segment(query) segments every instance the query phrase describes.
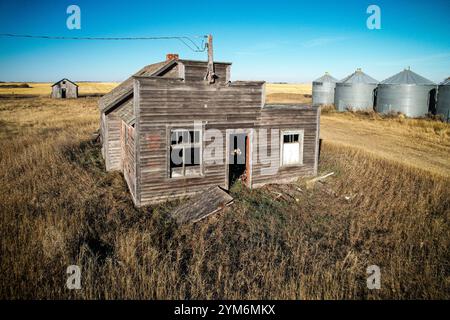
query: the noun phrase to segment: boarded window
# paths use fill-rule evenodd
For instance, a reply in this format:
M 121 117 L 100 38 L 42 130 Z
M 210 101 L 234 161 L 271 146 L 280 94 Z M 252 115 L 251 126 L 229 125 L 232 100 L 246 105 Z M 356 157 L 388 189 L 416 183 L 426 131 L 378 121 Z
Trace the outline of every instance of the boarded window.
M 193 176 L 201 174 L 201 130 L 171 130 L 170 153 L 170 177 L 174 177 Z
M 304 133 L 302 129 L 297 131 L 286 131 L 282 132 L 281 141 L 281 166 L 298 165 L 303 165 L 303 141 Z

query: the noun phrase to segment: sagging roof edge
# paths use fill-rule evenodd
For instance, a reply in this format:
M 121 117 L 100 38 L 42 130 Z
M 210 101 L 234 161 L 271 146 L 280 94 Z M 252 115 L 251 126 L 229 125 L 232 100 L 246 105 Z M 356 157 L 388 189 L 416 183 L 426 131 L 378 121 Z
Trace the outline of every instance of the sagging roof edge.
M 66 81 L 67 81 L 73 84 L 77 87 L 79 87 L 76 83 L 66 78 L 64 78 L 52 84 L 51 87 L 52 87 L 65 80 Z
M 173 61 L 178 61 L 184 63 L 207 63 L 207 61 L 199 60 L 180 59 L 175 60 Z M 233 64 L 230 62 L 226 62 L 214 61 L 214 64 L 231 65 Z
M 122 97 L 114 102 L 116 103 L 111 104 L 111 105 L 100 110 L 103 113 L 108 114 L 112 112 L 119 107 L 128 100 L 131 99 L 132 99 L 133 93 L 133 89 L 121 96 Z
M 161 82 L 166 81 L 166 82 L 175 81 L 183 82 L 184 80 L 183 78 L 171 77 L 164 77 L 164 78 L 157 76 L 132 76 L 134 79 L 139 80 L 146 80 L 146 79 L 150 80 L 161 81 Z M 223 86 L 232 85 L 230 86 L 237 85 L 262 85 L 266 83 L 266 81 L 246 81 L 238 80 L 236 81 L 231 81 L 227 83 L 219 83 L 218 85 Z M 203 80 L 191 80 L 187 83 L 204 83 L 209 86 L 214 86 L 214 84 L 212 85 L 208 84 Z
M 151 76 L 142 76 L 147 78 L 151 77 L 155 77 L 169 69 L 174 65 L 178 63 L 186 64 L 193 63 L 200 63 L 204 64 L 207 61 L 180 59 L 175 59 L 177 60 L 166 61 L 166 64 L 161 67 L 153 72 Z M 100 111 L 106 113 L 111 111 L 109 110 L 118 106 L 122 101 L 128 97 L 133 90 L 131 89 L 124 93 L 120 96 L 115 99 L 111 104 L 107 105 L 102 105 L 101 99 L 99 105 Z M 232 62 L 214 62 L 214 64 L 221 65 L 232 65 Z M 140 76 L 132 75 L 131 78 L 138 77 Z M 104 96 L 111 94 L 114 91 L 111 91 Z M 154 64 L 156 64 L 165 62 L 158 62 Z M 166 78 L 169 79 L 174 79 L 172 78 Z M 123 83 L 122 82 L 119 86 Z
M 114 94 L 116 89 L 124 85 L 125 82 L 133 78 L 133 75 L 122 82 L 116 87 L 102 97 L 99 102 L 99 107 L 101 112 L 108 113 L 113 109 L 117 107 L 132 94 L 133 90 L 132 86 L 127 90 L 123 93 L 119 95 L 111 102 L 105 105 L 104 98 Z M 170 61 L 166 61 L 166 63 L 152 73 L 152 75 L 157 75 L 167 70 L 177 63 L 177 60 L 172 60 Z M 137 71 L 140 72 L 146 68 L 153 66 L 151 65 L 160 64 L 164 62 L 159 62 L 154 64 L 148 65 Z

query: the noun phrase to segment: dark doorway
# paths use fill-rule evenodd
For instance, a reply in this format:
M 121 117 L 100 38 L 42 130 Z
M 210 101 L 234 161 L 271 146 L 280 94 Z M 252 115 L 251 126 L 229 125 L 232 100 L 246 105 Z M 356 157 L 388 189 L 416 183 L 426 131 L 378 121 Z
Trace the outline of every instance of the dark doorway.
M 373 111 L 375 111 L 376 113 L 377 109 L 377 97 L 378 91 L 376 87 L 373 92 Z
M 436 89 L 432 89 L 429 93 L 429 105 L 428 112 L 434 115 L 436 114 Z
M 61 98 L 65 99 L 66 97 L 66 90 L 67 89 L 63 88 L 61 90 Z
M 229 134 L 229 147 L 228 164 L 229 168 L 228 173 L 228 185 L 229 189 L 239 178 L 245 183 L 247 183 L 248 179 L 249 172 L 248 168 L 249 162 L 248 152 L 249 146 L 249 142 L 247 134 Z

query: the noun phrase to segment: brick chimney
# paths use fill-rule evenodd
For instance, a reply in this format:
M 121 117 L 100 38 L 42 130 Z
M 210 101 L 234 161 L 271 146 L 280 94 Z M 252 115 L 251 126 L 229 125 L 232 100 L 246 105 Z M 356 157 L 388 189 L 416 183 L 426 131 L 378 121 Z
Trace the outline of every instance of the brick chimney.
M 166 61 L 177 60 L 179 59 L 179 55 L 177 54 L 172 53 L 168 53 L 167 55 L 166 53 Z

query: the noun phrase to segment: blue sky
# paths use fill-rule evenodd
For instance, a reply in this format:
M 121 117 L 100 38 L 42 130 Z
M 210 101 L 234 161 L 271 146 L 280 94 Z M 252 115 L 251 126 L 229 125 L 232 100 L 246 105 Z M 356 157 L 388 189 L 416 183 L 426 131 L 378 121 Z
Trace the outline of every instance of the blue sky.
M 232 80 L 256 80 L 298 82 L 308 82 L 328 71 L 337 78 L 343 78 L 359 67 L 376 79 L 382 80 L 410 66 L 412 70 L 436 82 L 450 76 L 450 0 L 428 1 L 366 1 L 362 0 L 342 1 L 284 1 L 223 0 L 187 1 L 95 1 L 65 0 L 43 1 L 0 1 L 0 33 L 85 37 L 170 36 L 195 36 L 211 33 L 214 37 L 215 60 L 232 62 Z M 133 41 L 82 41 L 27 39 L 15 39 L 0 37 L 0 81 L 54 81 L 64 77 L 79 81 L 121 81 L 144 65 L 163 60 L 167 52 L 179 53 L 181 58 L 204 60 L 207 54 L 193 52 L 175 40 Z M 66 26 L 67 6 L 75 4 L 81 8 L 81 30 L 68 30 Z M 367 7 L 376 3 L 381 9 L 381 30 L 370 30 L 366 27 Z

